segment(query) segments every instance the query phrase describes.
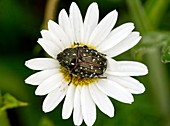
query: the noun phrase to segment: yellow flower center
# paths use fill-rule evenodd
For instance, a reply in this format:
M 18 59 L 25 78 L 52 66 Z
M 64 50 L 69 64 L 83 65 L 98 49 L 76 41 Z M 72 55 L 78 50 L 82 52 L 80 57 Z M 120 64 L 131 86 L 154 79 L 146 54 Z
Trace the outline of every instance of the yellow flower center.
M 69 71 L 65 68 L 66 67 L 60 66 L 60 70 L 63 75 L 64 79 L 69 83 L 71 82 L 73 84 L 77 86 L 78 85 L 82 85 L 80 86 L 84 85 L 88 85 L 97 81 L 99 78 L 82 78 L 79 76 L 72 75 L 72 81 L 71 78 Z

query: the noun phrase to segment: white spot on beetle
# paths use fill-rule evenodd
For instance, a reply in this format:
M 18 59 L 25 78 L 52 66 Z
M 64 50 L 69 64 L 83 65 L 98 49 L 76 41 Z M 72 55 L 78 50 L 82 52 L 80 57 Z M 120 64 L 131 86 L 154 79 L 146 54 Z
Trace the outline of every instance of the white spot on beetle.
M 75 63 L 71 63 L 71 65 L 75 65 Z
M 91 60 L 94 62 L 97 60 L 94 58 Z

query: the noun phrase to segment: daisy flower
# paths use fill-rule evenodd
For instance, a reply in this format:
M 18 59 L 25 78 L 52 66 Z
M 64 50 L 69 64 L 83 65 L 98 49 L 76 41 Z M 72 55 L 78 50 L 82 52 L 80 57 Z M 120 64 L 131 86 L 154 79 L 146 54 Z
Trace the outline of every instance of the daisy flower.
M 35 92 L 36 95 L 47 95 L 43 103 L 42 108 L 43 112 L 49 112 L 55 109 L 62 100 L 64 100 L 62 111 L 62 119 L 68 119 L 73 112 L 73 121 L 75 125 L 81 125 L 83 121 L 89 126 L 93 125 L 96 119 L 96 106 L 105 114 L 110 117 L 114 117 L 114 106 L 108 97 L 110 97 L 121 102 L 130 104 L 134 101 L 133 94 L 139 94 L 145 92 L 145 87 L 137 80 L 130 76 L 135 76 L 146 75 L 148 72 L 147 67 L 141 63 L 133 61 L 117 61 L 111 58 L 116 56 L 128 50 L 137 44 L 141 38 L 139 32 L 133 31 L 134 27 L 134 23 L 126 23 L 113 29 L 114 26 L 117 20 L 118 14 L 116 10 L 114 10 L 109 13 L 99 22 L 99 11 L 97 3 L 92 3 L 87 10 L 84 21 L 83 20 L 78 6 L 73 2 L 70 7 L 69 16 L 63 8 L 60 12 L 58 19 L 58 24 L 51 20 L 48 23 L 48 30 L 42 30 L 41 32 L 42 38 L 38 38 L 38 42 L 42 47 L 52 58 L 36 58 L 26 61 L 24 65 L 33 70 L 38 70 L 40 71 L 28 77 L 25 81 L 27 84 L 36 85 L 38 86 Z

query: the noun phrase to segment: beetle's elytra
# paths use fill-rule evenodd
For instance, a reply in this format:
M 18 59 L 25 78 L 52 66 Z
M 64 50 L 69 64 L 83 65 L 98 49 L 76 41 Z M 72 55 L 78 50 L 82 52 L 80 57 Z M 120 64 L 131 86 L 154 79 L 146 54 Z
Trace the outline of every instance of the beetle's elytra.
M 104 54 L 100 53 L 97 51 L 93 49 L 89 48 L 86 46 L 76 46 L 78 47 L 71 48 L 67 48 L 62 52 L 61 52 L 57 55 L 57 59 L 61 65 L 62 66 L 66 68 L 70 73 L 70 75 L 79 76 L 82 78 L 99 78 L 102 76 L 106 69 L 107 65 L 107 59 L 106 59 Z

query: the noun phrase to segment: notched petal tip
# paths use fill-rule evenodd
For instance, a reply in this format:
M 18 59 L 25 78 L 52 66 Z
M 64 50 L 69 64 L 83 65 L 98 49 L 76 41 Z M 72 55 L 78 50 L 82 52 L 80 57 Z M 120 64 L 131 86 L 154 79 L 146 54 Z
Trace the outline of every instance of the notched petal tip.
M 114 112 L 109 115 L 107 115 L 111 118 L 115 117 L 114 116 Z
M 47 30 L 43 30 L 45 29 L 41 30 L 40 32 L 42 36 L 47 35 L 45 34 L 49 31 Z
M 129 97 L 129 100 L 128 98 L 126 102 L 123 102 L 127 104 L 132 104 L 134 102 L 134 98 L 132 94 L 131 93 L 131 97 Z
M 39 43 L 43 43 L 41 42 L 45 40 L 43 38 L 39 38 L 37 41 Z
M 142 36 L 139 36 L 138 39 L 138 43 L 142 38 Z
M 134 98 L 132 94 L 131 93 L 131 97 L 129 97 L 129 100 L 128 98 L 126 102 L 123 103 L 132 104 L 134 102 Z
M 33 85 L 30 81 L 30 77 L 27 78 L 23 81 L 27 84 L 29 84 Z
M 54 21 L 50 19 L 48 22 L 49 24 L 54 23 L 56 23 Z
M 118 13 L 116 9 L 110 12 L 112 13 L 116 16 L 118 16 Z
M 52 23 L 53 21 L 50 19 L 48 22 L 48 29 L 49 27 Z
M 32 59 L 25 61 L 25 66 L 29 68 L 30 69 L 32 69 L 31 65 L 32 66 L 30 63 L 32 60 Z
M 28 64 L 29 60 L 27 61 L 25 61 L 25 66 L 29 67 L 28 66 Z

